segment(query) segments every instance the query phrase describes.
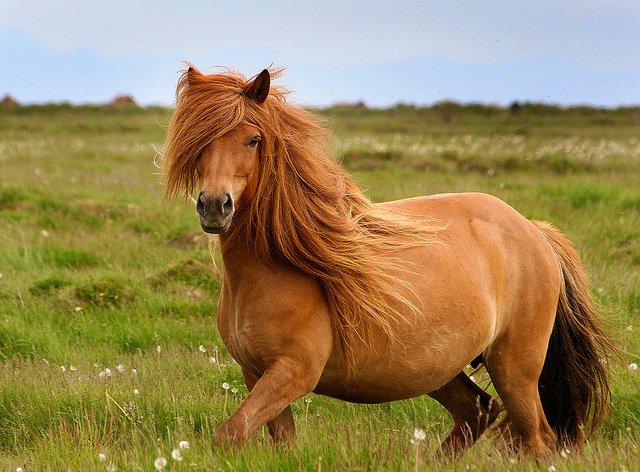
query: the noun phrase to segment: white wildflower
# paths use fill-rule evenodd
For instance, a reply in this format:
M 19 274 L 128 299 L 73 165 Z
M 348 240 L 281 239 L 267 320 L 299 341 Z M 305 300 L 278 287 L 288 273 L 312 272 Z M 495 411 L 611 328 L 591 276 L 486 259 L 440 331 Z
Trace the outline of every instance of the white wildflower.
M 112 374 L 110 369 L 108 368 L 105 369 L 100 371 L 98 375 L 101 378 L 107 378 L 111 377 Z
M 41 233 L 42 236 L 46 238 L 50 236 L 50 233 L 46 230 L 42 230 Z
M 137 372 L 138 373 L 136 368 L 132 368 L 134 369 L 131 369 L 131 373 L 133 376 L 137 376 Z
M 107 457 L 106 454 L 102 453 L 99 453 L 98 457 L 99 461 L 103 462 L 106 461 Z
M 121 364 L 119 364 L 116 366 L 116 370 L 120 373 L 123 373 L 125 371 L 125 367 Z
M 626 327 L 626 331 L 630 332 L 631 331 L 633 330 L 633 327 L 630 325 Z M 0 275 L 1 277 L 1 273 Z
M 109 472 L 116 472 L 116 466 L 112 463 L 111 463 L 107 466 L 106 471 Z
M 134 395 L 139 395 L 140 393 L 138 389 L 134 389 L 133 392 Z
M 230 387 L 229 383 L 225 382 L 222 384 L 222 388 L 225 390 L 229 390 L 230 388 Z
M 202 353 L 206 353 L 207 351 L 207 349 L 202 345 L 199 346 L 199 351 Z
M 571 453 L 569 449 L 567 448 L 563 448 L 560 452 L 560 456 L 565 459 L 568 458 Z
M 167 459 L 163 457 L 158 457 L 154 462 L 154 466 L 156 470 L 162 470 L 166 467 L 167 463 Z
M 66 372 L 66 367 L 63 365 L 61 365 L 60 368 L 61 372 L 64 373 Z
M 424 441 L 426 438 L 426 433 L 423 429 L 419 428 L 415 428 L 413 432 L 413 436 L 416 441 Z
M 77 369 L 75 366 L 71 365 L 69 366 L 69 370 L 74 372 L 78 370 Z
M 210 358 L 209 356 L 209 361 L 211 364 L 215 364 L 217 361 L 215 357 L 211 356 Z
M 189 449 L 190 448 L 190 444 L 188 441 L 184 440 L 183 440 L 179 442 L 179 448 L 183 450 Z
M 77 306 L 73 309 L 77 312 L 78 312 L 82 311 L 82 307 L 81 306 Z
M 179 462 L 183 460 L 183 457 L 179 448 L 176 448 L 172 450 L 171 455 L 174 460 Z
M 557 468 L 553 465 L 550 465 L 547 469 L 548 472 L 557 472 Z
M 162 346 L 158 345 L 156 347 L 156 352 L 159 353 L 162 351 L 161 347 Z
M 637 364 L 635 363 L 630 363 L 628 366 L 629 369 L 633 371 L 637 370 L 638 368 Z
M 24 472 L 24 469 L 21 467 L 17 467 L 16 470 L 16 472 Z

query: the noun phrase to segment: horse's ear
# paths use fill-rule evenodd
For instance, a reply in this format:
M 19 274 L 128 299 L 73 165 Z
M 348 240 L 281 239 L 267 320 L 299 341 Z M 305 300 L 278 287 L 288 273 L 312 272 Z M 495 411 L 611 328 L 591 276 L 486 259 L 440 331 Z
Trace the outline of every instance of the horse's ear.
M 189 66 L 189 67 L 186 74 L 187 78 L 187 83 L 189 84 L 193 84 L 201 74 L 200 73 L 197 69 L 192 66 Z
M 245 87 L 244 93 L 247 98 L 253 100 L 259 104 L 262 104 L 266 99 L 269 93 L 270 87 L 270 75 L 268 70 L 264 69 L 256 78 Z

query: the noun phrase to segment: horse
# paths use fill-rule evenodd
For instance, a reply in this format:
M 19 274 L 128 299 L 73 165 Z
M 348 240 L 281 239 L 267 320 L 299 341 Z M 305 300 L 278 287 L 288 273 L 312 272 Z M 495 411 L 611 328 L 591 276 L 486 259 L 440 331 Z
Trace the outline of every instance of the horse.
M 217 240 L 223 261 L 223 284 L 218 302 L 217 323 L 222 340 L 239 365 L 249 393 L 235 412 L 218 427 L 213 438 L 217 444 L 241 445 L 264 424 L 275 443 L 293 444 L 297 435 L 290 404 L 311 392 L 357 403 L 379 403 L 429 395 L 449 410 L 455 425 L 440 447 L 453 454 L 468 448 L 506 411 L 505 423 L 515 447 L 535 456 L 546 456 L 565 444 L 576 448 L 604 421 L 612 402 L 605 359 L 614 346 L 605 333 L 589 291 L 587 274 L 572 243 L 549 223 L 528 220 L 501 199 L 482 193 L 439 194 L 373 204 L 341 167 L 331 145 L 331 133 L 316 114 L 287 102 L 288 89 L 271 83 L 283 69 L 266 69 L 251 79 L 229 70 L 207 76 L 191 65 L 181 74 L 161 165 L 165 199 L 182 195 L 194 199 L 201 229 Z M 484 363 L 501 404 L 469 378 L 464 368 Z

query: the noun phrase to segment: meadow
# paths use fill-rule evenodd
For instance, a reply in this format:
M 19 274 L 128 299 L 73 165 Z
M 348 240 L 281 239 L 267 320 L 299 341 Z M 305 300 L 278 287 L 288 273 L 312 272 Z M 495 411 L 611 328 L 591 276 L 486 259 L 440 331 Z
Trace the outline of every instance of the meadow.
M 455 461 L 436 455 L 437 446 L 452 425 L 445 410 L 427 397 L 379 405 L 354 405 L 311 394 L 293 404 L 300 439 L 293 449 L 272 446 L 265 430 L 239 450 L 216 449 L 211 440 L 215 430 L 247 394 L 239 370 L 222 344 L 215 325 L 216 303 L 221 281 L 213 265 L 192 205 L 183 201 L 163 202 L 154 158 L 162 147 L 171 111 L 163 108 L 112 107 L 55 105 L 0 108 L 0 470 L 153 470 L 156 465 L 168 470 L 575 470 L 640 471 L 640 371 L 634 369 L 640 362 L 640 108 L 604 110 L 581 107 L 566 109 L 544 105 L 525 105 L 515 109 L 445 103 L 423 109 L 405 104 L 381 111 L 350 104 L 320 110 L 334 131 L 337 155 L 374 201 L 445 192 L 480 191 L 499 196 L 529 218 L 549 220 L 574 241 L 592 277 L 592 291 L 600 305 L 610 334 L 621 350 L 621 359 L 610 360 L 614 409 L 608 422 L 598 430 L 582 451 L 563 451 L 539 463 L 506 450 L 493 432 Z M 473 374 L 478 382 L 491 388 L 482 371 Z

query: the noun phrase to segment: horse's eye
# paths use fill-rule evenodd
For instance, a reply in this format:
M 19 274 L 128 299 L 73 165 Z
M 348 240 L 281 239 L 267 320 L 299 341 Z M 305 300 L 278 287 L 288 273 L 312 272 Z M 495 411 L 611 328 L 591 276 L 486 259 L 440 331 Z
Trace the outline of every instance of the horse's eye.
M 258 144 L 259 143 L 261 138 L 258 136 L 256 136 L 252 138 L 251 139 L 248 143 L 248 146 L 251 148 L 255 148 Z

